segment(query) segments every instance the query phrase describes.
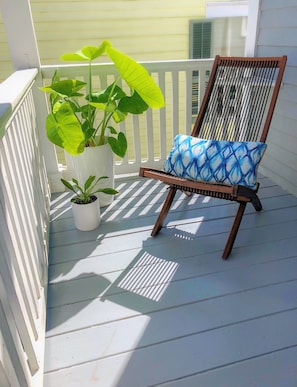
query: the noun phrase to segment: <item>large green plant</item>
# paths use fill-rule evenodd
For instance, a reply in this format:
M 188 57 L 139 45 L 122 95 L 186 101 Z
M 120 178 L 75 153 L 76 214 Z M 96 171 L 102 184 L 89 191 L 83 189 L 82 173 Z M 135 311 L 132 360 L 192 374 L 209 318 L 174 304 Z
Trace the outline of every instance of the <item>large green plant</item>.
M 104 40 L 99 47 L 91 46 L 85 46 L 79 52 L 65 54 L 60 58 L 66 61 L 83 61 L 88 62 L 88 81 L 84 82 L 74 79 L 59 80 L 56 71 L 50 85 L 41 88 L 42 91 L 50 93 L 50 100 L 51 113 L 47 116 L 46 125 L 47 136 L 51 142 L 65 149 L 69 154 L 74 155 L 81 154 L 86 146 L 96 146 L 108 143 L 115 154 L 121 157 L 125 155 L 127 148 L 127 142 L 125 134 L 114 128 L 113 122 L 118 123 L 124 120 L 128 114 L 141 114 L 149 108 L 160 108 L 164 106 L 164 100 L 161 90 L 143 66 L 113 47 L 110 42 Z M 104 90 L 94 91 L 92 83 L 92 62 L 105 53 L 113 62 L 118 72 L 118 78 Z M 128 96 L 119 84 L 121 80 L 125 81 L 130 91 Z M 98 111 L 102 112 L 98 119 Z

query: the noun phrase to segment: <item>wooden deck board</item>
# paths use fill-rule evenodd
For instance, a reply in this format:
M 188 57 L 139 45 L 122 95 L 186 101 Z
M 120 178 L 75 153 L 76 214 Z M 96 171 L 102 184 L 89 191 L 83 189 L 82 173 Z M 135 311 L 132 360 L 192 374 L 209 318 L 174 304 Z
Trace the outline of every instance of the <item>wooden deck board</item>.
M 62 335 L 49 337 L 47 344 L 57 355 L 50 360 L 51 370 L 72 366 L 74 362 L 78 364 L 87 361 L 93 361 L 98 359 L 98 346 L 105 349 L 102 353 L 102 358 L 121 353 L 132 351 L 137 348 L 144 347 L 214 329 L 267 315 L 279 313 L 297 307 L 297 299 L 286 300 L 286 293 L 297 294 L 297 281 L 293 281 L 275 285 L 271 285 L 259 288 L 206 300 L 199 301 L 165 309 L 150 313 L 140 314 L 128 318 L 111 321 L 107 324 L 102 323 L 82 330 L 76 330 Z M 153 334 L 147 334 L 138 344 L 138 339 L 151 320 L 150 329 Z M 177 315 L 183 316 L 180 324 L 172 324 Z M 238 308 L 238 314 L 230 313 L 233 308 Z M 279 303 L 274 303 L 277 298 L 281 299 Z M 126 335 L 126 331 L 131 331 L 130 335 Z M 67 356 L 72 352 L 72 357 Z M 110 309 L 113 306 L 109 304 Z
M 165 227 L 157 237 L 151 238 L 150 233 L 165 192 L 164 186 L 151 180 L 134 178 L 117 182 L 121 192 L 112 205 L 102 211 L 103 223 L 97 230 L 86 233 L 75 230 L 68 206 L 69 194 L 61 194 L 53 199 L 48 299 L 44 387 L 100 386 L 107 387 L 121 386 L 134 387 L 158 385 L 213 387 L 222 386 L 296 386 L 297 376 L 297 199 L 266 179 L 262 177 L 260 195 L 264 210 L 257 214 L 249 204 L 229 261 L 224 261 L 220 258 L 235 211 L 235 204 L 221 200 L 199 197 L 185 198 L 183 194 L 178 195 Z

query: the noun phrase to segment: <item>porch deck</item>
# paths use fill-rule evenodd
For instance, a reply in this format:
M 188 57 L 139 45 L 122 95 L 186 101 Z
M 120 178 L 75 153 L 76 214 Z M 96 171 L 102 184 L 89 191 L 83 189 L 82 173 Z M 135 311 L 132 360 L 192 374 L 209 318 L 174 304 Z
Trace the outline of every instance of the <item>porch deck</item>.
M 162 385 L 178 387 L 240 387 L 281 387 L 296 386 L 297 372 L 297 199 L 262 176 L 259 196 L 262 200 L 263 211 L 257 214 L 249 204 L 232 252 L 228 261 L 222 261 L 221 256 L 234 213 L 236 204 L 220 200 L 195 196 L 188 198 L 179 194 L 168 217 L 166 227 L 153 239 L 150 233 L 160 207 L 166 187 L 155 181 L 134 177 L 127 179 L 117 179 L 117 186 L 121 193 L 112 204 L 102 212 L 104 222 L 97 230 L 85 233 L 75 230 L 68 202 L 70 195 L 66 193 L 53 196 L 52 211 L 44 387 L 120 387 L 134 387 Z

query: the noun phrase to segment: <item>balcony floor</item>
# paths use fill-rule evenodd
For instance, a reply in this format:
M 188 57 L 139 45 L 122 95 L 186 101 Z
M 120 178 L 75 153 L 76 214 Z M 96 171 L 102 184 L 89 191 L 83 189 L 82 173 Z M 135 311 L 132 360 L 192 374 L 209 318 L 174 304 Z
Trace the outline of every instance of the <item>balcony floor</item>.
M 220 200 L 195 196 L 189 198 L 179 194 L 167 219 L 166 227 L 153 239 L 150 234 L 166 189 L 161 183 L 152 180 L 135 178 L 117 180 L 117 186 L 121 193 L 110 206 L 102 211 L 103 223 L 97 230 L 90 232 L 75 231 L 68 202 L 69 194 L 53 195 L 52 211 L 44 387 L 135 387 L 160 385 L 178 387 L 263 387 L 296 386 L 297 371 L 297 199 L 265 178 L 261 178 L 260 196 L 264 210 L 257 214 L 251 205 L 248 206 L 229 261 L 222 261 L 221 255 L 237 204 Z

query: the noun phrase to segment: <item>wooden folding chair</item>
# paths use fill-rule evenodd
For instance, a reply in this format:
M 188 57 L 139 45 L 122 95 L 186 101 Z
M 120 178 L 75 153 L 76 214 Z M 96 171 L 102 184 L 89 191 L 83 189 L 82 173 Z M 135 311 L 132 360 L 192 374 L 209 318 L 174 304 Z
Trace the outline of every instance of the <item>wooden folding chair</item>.
M 251 58 L 237 57 L 226 57 L 216 56 L 202 103 L 191 134 L 192 137 L 209 140 L 215 140 L 221 147 L 222 141 L 235 142 L 241 145 L 246 143 L 255 142 L 265 143 L 278 95 L 286 63 L 286 56 L 280 57 Z M 260 211 L 262 206 L 257 194 L 259 187 L 258 181 L 253 188 L 245 184 L 225 182 L 204 181 L 201 177 L 197 178 L 180 175 L 167 170 L 158 170 L 150 168 L 140 168 L 139 175 L 141 176 L 160 180 L 169 186 L 169 190 L 163 206 L 152 231 L 152 237 L 160 231 L 178 189 L 186 193 L 192 193 L 239 202 L 239 206 L 223 253 L 222 258 L 227 259 L 232 249 L 247 203 L 251 202 L 256 211 Z M 195 166 L 199 173 L 199 157 L 195 162 Z M 180 143 L 175 150 L 175 152 L 179 150 Z M 223 156 L 223 151 L 219 156 Z M 182 166 L 182 160 L 179 160 Z

